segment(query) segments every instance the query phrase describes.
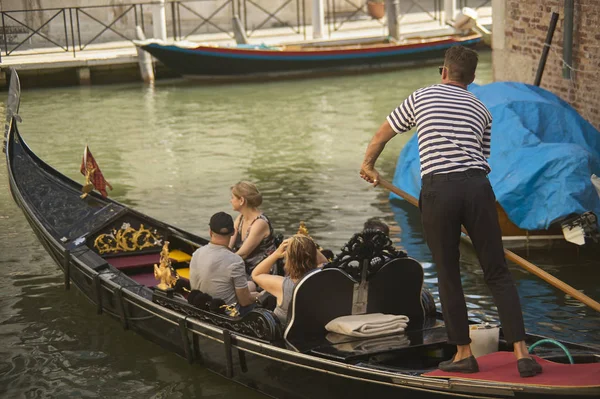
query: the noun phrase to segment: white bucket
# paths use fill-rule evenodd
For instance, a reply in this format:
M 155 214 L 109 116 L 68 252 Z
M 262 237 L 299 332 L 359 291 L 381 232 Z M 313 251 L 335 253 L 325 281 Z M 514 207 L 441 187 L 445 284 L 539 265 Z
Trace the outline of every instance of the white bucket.
M 471 344 L 471 351 L 476 358 L 484 355 L 498 351 L 499 339 L 499 327 L 490 325 L 486 323 L 487 324 L 482 324 L 470 325 L 470 337 L 472 341 Z

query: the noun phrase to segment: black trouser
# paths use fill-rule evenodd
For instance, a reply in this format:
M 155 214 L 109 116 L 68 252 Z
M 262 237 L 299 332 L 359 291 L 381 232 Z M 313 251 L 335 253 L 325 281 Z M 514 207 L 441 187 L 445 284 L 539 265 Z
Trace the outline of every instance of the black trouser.
M 477 169 L 471 169 L 464 172 L 457 172 L 445 174 L 427 175 L 423 177 L 419 203 L 425 236 L 437 269 L 439 292 L 449 343 L 459 345 L 465 345 L 470 343 L 466 305 L 461 280 L 459 262 L 460 257 L 459 246 L 461 231 L 461 223 L 465 227 L 472 241 L 484 273 L 484 279 L 491 291 L 499 313 L 504 335 L 509 344 L 525 339 L 525 332 L 519 296 L 505 260 L 500 229 L 493 191 L 484 171 Z

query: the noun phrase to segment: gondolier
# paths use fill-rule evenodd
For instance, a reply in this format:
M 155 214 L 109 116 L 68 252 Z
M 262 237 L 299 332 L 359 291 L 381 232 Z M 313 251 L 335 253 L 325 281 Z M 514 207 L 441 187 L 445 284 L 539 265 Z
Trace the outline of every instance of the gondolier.
M 513 343 L 517 364 L 521 377 L 529 377 L 541 372 L 541 368 L 529 355 L 524 342 L 525 331 L 518 293 L 505 261 L 493 190 L 487 178 L 490 168 L 486 160 L 490 155 L 492 117 L 487 109 L 466 87 L 474 81 L 478 59 L 477 52 L 461 46 L 455 46 L 446 51 L 444 66 L 440 67 L 441 83 L 417 90 L 387 117 L 368 146 L 360 173 L 364 179 L 377 186 L 380 177 L 374 166 L 378 157 L 390 139 L 417 126 L 418 132 L 422 184 L 419 205 L 426 241 L 432 253 L 437 269 L 440 297 L 449 343 L 457 345 L 457 352 L 454 358 L 439 365 L 440 370 L 473 373 L 479 370 L 477 362 L 471 353 L 466 304 L 461 283 L 459 261 L 459 244 L 462 225 L 466 228 L 472 240 L 483 270 L 486 283 L 490 289 L 497 306 L 505 337 L 509 343 Z

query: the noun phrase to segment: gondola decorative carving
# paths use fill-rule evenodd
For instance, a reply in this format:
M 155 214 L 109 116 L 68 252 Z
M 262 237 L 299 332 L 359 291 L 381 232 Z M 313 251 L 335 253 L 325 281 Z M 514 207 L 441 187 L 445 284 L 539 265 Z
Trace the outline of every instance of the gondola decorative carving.
M 185 299 L 175 298 L 168 298 L 165 293 L 155 289 L 152 297 L 153 302 L 172 310 L 197 319 L 202 322 L 206 322 L 229 330 L 233 332 L 271 342 L 282 339 L 282 331 L 281 326 L 277 318 L 269 310 L 258 308 L 251 311 L 243 317 L 230 317 L 225 315 L 213 313 L 195 307 L 189 304 Z
M 113 229 L 111 233 L 98 235 L 94 241 L 94 247 L 99 254 L 138 251 L 148 248 L 156 247 L 162 245 L 162 238 L 156 229 L 152 230 L 145 228 L 143 224 L 136 230 L 128 223 L 124 223 L 119 230 Z
M 179 278 L 175 271 L 171 265 L 171 259 L 169 259 L 169 241 L 165 241 L 165 244 L 160 252 L 160 265 L 154 265 L 154 278 L 161 282 L 155 286 L 157 289 L 165 291 L 173 287 Z
M 298 229 L 297 234 L 302 235 L 309 237 L 310 237 L 308 229 L 306 226 L 304 221 L 301 221 Z
M 88 161 L 87 166 L 85 173 L 85 181 L 83 186 L 82 187 L 82 193 L 83 193 L 80 197 L 81 199 L 85 199 L 92 190 L 93 192 L 94 186 L 92 182 L 92 177 L 94 173 L 96 170 L 90 162 L 89 163 Z
M 164 291 L 169 289 L 173 287 L 177 281 L 179 277 L 175 272 L 171 264 L 171 261 L 169 257 L 169 252 L 168 248 L 169 242 L 166 240 L 160 254 L 160 265 L 154 265 L 154 276 L 156 280 L 160 281 L 156 288 Z
M 361 281 L 362 267 L 364 260 L 370 261 L 367 273 L 367 280 L 373 275 L 389 260 L 407 256 L 406 252 L 396 249 L 391 240 L 385 233 L 375 230 L 367 230 L 355 234 L 342 248 L 342 252 L 326 267 L 334 267 L 342 269 L 357 281 Z

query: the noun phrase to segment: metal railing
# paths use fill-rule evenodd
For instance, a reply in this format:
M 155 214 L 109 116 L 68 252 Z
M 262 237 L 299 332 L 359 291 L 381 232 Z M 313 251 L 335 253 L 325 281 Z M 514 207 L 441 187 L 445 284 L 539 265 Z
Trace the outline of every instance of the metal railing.
M 358 5 L 355 0 L 343 0 L 344 5 L 349 6 L 350 10 L 343 11 L 337 10 L 335 0 L 326 0 L 326 19 L 329 29 L 329 33 L 341 30 L 344 24 L 358 20 L 371 19 L 377 21 L 382 28 L 388 24 L 385 18 L 379 19 L 370 16 L 367 10 L 367 4 L 368 0 L 360 0 Z M 418 22 L 422 22 L 439 21 L 442 25 L 443 0 L 402 0 L 399 2 L 400 8 L 400 15 L 399 22 L 402 22 L 406 16 L 413 12 L 418 11 L 426 18 Z
M 208 15 L 203 14 L 199 11 L 193 9 L 186 4 L 191 1 L 173 1 L 169 3 L 171 8 L 172 22 L 172 36 L 174 40 L 184 40 L 195 34 L 202 28 L 208 25 L 214 28 L 214 30 L 228 35 L 229 37 L 234 38 L 230 22 L 233 17 L 237 14 L 241 19 L 247 36 L 250 37 L 258 30 L 264 27 L 269 22 L 273 20 L 278 27 L 286 27 L 296 34 L 306 34 L 305 5 L 305 0 L 285 0 L 272 12 L 266 9 L 253 0 L 224 0 L 223 3 Z M 181 25 L 181 9 L 188 12 L 201 21 L 186 33 L 183 32 Z M 293 5 L 295 5 L 296 25 L 291 24 L 278 17 L 278 14 Z M 262 19 L 250 27 L 248 21 L 248 8 L 258 10 L 260 14 L 264 14 Z M 226 26 L 222 23 L 215 22 L 214 18 L 227 11 L 231 14 Z M 218 4 L 219 0 L 212 1 Z
M 154 2 L 23 10 L 0 11 L 0 63 L 2 55 L 9 56 L 27 47 L 32 50 L 32 54 L 42 52 L 72 52 L 75 58 L 78 51 L 83 51 L 102 41 L 126 40 L 131 41 L 135 39 L 136 26 L 140 26 L 145 33 L 151 25 L 148 16 L 160 2 Z M 257 31 L 268 27 L 289 28 L 292 33 L 307 37 L 306 2 L 312 0 L 280 0 L 273 10 L 268 9 L 255 0 L 167 0 L 165 9 L 169 35 L 175 40 L 187 39 L 198 33 L 223 33 L 234 39 L 232 19 L 235 15 L 239 16 L 248 37 L 252 37 Z M 366 0 L 325 0 L 325 20 L 329 30 L 329 35 L 344 28 L 354 21 L 372 21 L 367 11 Z M 423 21 L 442 21 L 443 0 L 400 0 L 401 22 L 408 13 L 417 11 L 427 19 Z M 477 9 L 490 5 L 491 0 L 459 0 L 459 7 L 468 6 Z M 377 20 L 378 26 L 385 27 L 386 20 Z
M 228 29 L 218 22 L 213 20 L 216 18 L 223 12 L 229 11 L 231 18 L 236 14 L 236 9 L 239 9 L 239 0 L 226 0 L 207 16 L 185 4 L 191 1 L 173 1 L 169 3 L 170 5 L 172 20 L 172 36 L 174 40 L 179 40 L 186 39 L 198 32 L 202 27 L 211 26 L 218 32 L 226 33 L 229 37 L 233 38 L 234 36 L 230 29 Z M 198 18 L 200 22 L 193 27 L 190 31 L 185 34 L 183 32 L 181 22 L 181 11 L 182 9 Z M 219 4 L 219 0 L 213 2 Z
M 4 11 L 0 12 L 2 25 L 1 27 L 5 54 L 7 56 L 18 49 L 33 37 L 37 35 L 45 40 L 66 51 L 70 50 L 69 49 L 67 27 L 66 17 L 67 13 L 66 9 L 63 8 L 59 9 L 46 9 L 45 12 L 55 13 L 48 18 L 43 20 L 40 26 L 35 29 L 20 19 L 19 16 L 23 14 L 42 10 L 28 11 L 30 10 Z M 64 44 L 56 42 L 57 38 L 53 39 L 49 38 L 43 31 L 45 27 L 62 14 L 64 30 Z M 9 42 L 11 33 L 15 35 L 21 33 L 29 33 L 28 36 L 9 49 Z M 17 25 L 8 25 L 6 21 L 11 21 L 17 23 Z
M 135 41 L 135 27 L 139 25 L 146 33 L 146 23 L 144 14 L 161 3 L 155 2 L 125 4 L 22 10 L 0 11 L 0 47 L 0 55 L 9 56 L 18 50 L 22 50 L 28 44 L 33 47 L 32 42 L 35 38 L 37 47 L 43 47 L 46 53 L 50 50 L 72 52 L 75 57 L 78 51 L 83 51 L 109 34 L 118 40 Z M 293 33 L 306 36 L 305 0 L 283 0 L 272 12 L 253 0 L 174 0 L 166 2 L 167 22 L 170 26 L 169 33 L 174 40 L 186 39 L 202 30 L 206 33 L 223 32 L 233 39 L 232 17 L 237 14 L 242 20 L 246 34 L 249 38 L 258 30 L 270 25 L 290 28 Z M 83 37 L 84 24 L 99 28 L 92 37 Z M 291 20 L 285 20 L 278 15 L 293 7 L 295 17 Z M 248 18 L 248 9 L 263 17 L 251 24 Z M 104 14 L 119 9 L 108 21 L 93 13 L 98 12 Z M 202 3 L 211 5 L 211 7 L 197 7 Z M 215 8 L 208 12 L 201 12 L 203 8 L 209 9 Z M 189 16 L 184 22 L 184 12 Z M 27 35 L 24 39 L 18 35 Z
M 104 9 L 110 6 L 98 6 L 74 7 L 26 10 L 0 11 L 0 20 L 2 24 L 0 28 L 2 35 L 3 50 L 5 56 L 9 56 L 29 42 L 31 44 L 31 38 L 43 39 L 35 45 L 45 48 L 50 44 L 59 51 L 72 51 L 75 57 L 77 51 L 83 51 L 100 37 L 109 32 L 124 40 L 131 41 L 135 39 L 134 34 L 117 28 L 117 24 L 127 16 L 132 14 L 134 18 L 133 27 L 127 27 L 131 32 L 135 32 L 135 26 L 140 25 L 144 27 L 143 7 L 149 4 L 124 4 L 124 9 L 112 18 L 110 22 L 105 22 L 93 15 L 93 10 Z M 82 23 L 87 22 L 99 26 L 100 30 L 90 39 L 82 39 Z M 51 38 L 49 31 L 61 31 L 60 37 L 56 34 Z M 25 38 L 16 38 L 18 34 L 28 34 Z M 39 25 L 36 29 L 34 25 L 36 18 Z M 11 22 L 17 25 L 11 25 L 7 22 Z
M 477 12 L 480 8 L 485 7 L 491 7 L 492 0 L 459 0 L 458 5 L 459 9 L 461 9 L 465 7 L 474 8 Z

